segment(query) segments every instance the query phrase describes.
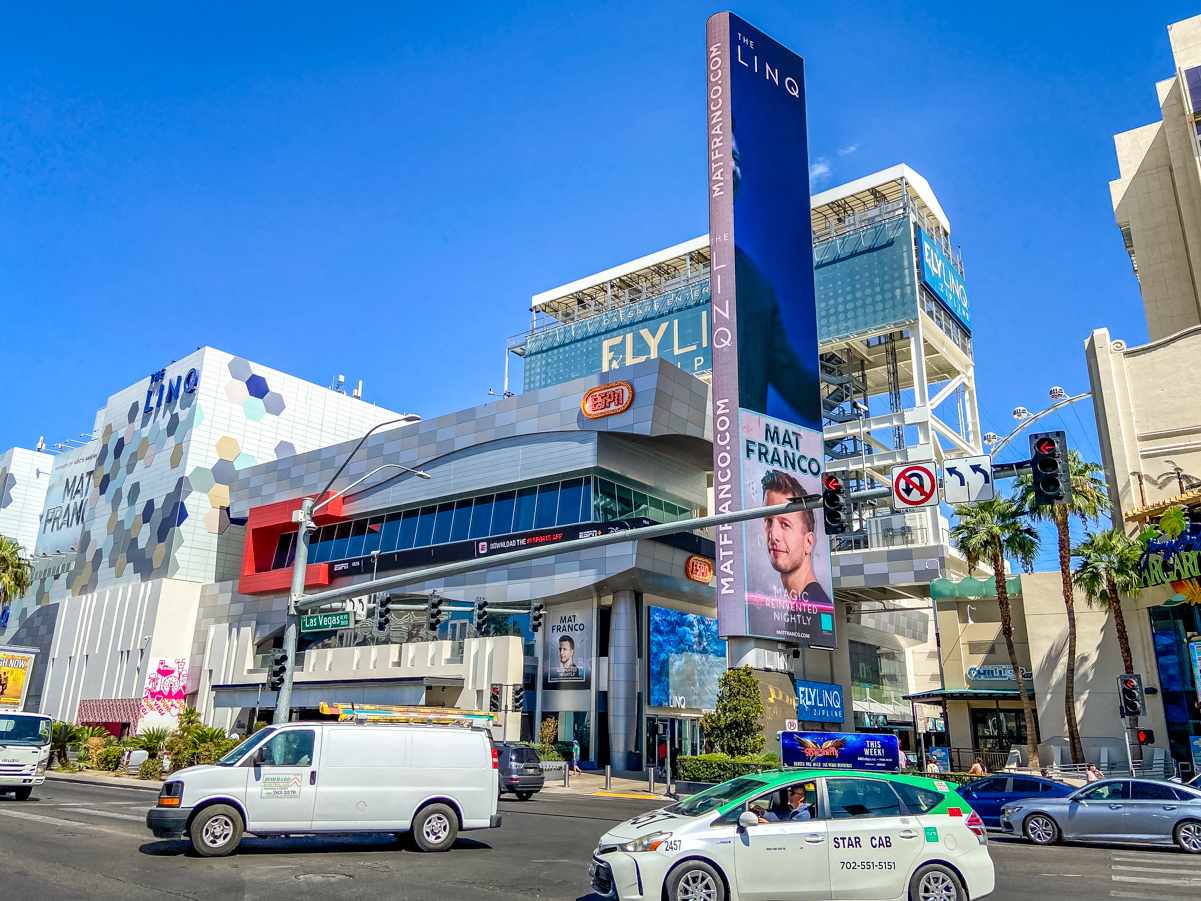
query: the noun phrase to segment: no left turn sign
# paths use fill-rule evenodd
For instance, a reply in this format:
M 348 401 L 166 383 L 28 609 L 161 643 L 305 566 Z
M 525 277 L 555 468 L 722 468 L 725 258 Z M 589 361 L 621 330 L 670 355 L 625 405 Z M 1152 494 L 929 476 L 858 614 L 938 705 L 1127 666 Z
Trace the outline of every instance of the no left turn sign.
M 893 467 L 891 471 L 892 497 L 892 506 L 894 510 L 901 511 L 936 505 L 938 501 L 937 481 L 933 462 L 906 464 Z

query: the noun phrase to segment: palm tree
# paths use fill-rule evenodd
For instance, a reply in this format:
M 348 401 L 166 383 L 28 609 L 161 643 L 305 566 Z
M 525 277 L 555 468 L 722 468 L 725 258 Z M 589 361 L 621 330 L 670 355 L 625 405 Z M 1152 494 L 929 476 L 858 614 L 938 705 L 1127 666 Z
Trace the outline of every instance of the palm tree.
M 1112 529 L 1097 533 L 1088 533 L 1084 541 L 1071 551 L 1080 561 L 1073 575 L 1074 583 L 1083 590 L 1090 605 L 1099 605 L 1108 610 L 1113 618 L 1125 672 L 1134 672 L 1132 656 L 1121 603 L 1121 595 L 1138 592 L 1140 585 L 1138 566 L 1141 550 L 1139 543 L 1119 529 Z
M 1029 766 L 1038 766 L 1037 730 L 1033 705 L 1026 688 L 1026 678 L 1015 650 L 1011 608 L 1005 580 L 1005 557 L 1013 557 L 1026 569 L 1031 565 L 1039 545 L 1038 534 L 1026 521 L 1022 511 L 1012 500 L 998 499 L 958 507 L 954 510 L 957 520 L 950 532 L 951 543 L 965 556 L 969 571 L 985 560 L 993 569 L 1002 630 L 1024 714 Z
M 51 736 L 51 747 L 52 757 L 59 762 L 60 767 L 65 767 L 68 763 L 68 751 L 77 748 L 80 742 L 79 728 L 65 721 L 56 721 L 52 723 Z
M 170 736 L 170 730 L 163 728 L 152 728 L 139 733 L 135 738 L 135 747 L 147 751 L 149 759 L 157 759 Z
M 1102 477 L 1103 467 L 1095 462 L 1087 461 L 1075 450 L 1069 450 L 1067 459 L 1070 488 L 1068 503 L 1040 506 L 1036 503 L 1031 474 L 1021 475 L 1013 500 L 1032 519 L 1053 522 L 1056 527 L 1062 596 L 1065 604 L 1067 636 L 1065 687 L 1065 715 L 1070 751 L 1074 763 L 1084 763 L 1084 755 L 1076 712 L 1074 689 L 1077 637 L 1071 570 L 1070 520 L 1074 517 L 1087 525 L 1098 519 L 1109 503 Z
M 21 546 L 13 540 L 0 534 L 0 622 L 8 618 L 2 614 L 7 609 L 11 601 L 22 596 L 30 587 L 32 580 L 32 567 L 28 559 L 23 556 Z

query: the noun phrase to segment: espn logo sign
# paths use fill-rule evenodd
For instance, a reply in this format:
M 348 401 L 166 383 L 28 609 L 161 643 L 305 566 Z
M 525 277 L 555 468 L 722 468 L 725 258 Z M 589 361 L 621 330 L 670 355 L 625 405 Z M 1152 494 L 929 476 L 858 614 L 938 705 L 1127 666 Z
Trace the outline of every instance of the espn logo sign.
M 594 387 L 586 392 L 581 401 L 581 412 L 587 419 L 598 419 L 623 413 L 629 409 L 634 400 L 634 390 L 630 382 L 622 380 Z
M 703 584 L 709 584 L 714 576 L 714 563 L 709 558 L 697 555 L 692 555 L 687 560 L 685 566 L 685 574 L 688 579 Z

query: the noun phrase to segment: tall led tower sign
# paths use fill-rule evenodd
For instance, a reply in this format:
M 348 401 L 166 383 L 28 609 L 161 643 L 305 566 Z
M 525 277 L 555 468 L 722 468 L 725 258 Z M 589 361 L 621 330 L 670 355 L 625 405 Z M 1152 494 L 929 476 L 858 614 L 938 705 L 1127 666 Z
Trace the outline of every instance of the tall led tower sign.
M 809 190 L 803 59 L 731 13 L 719 13 L 707 20 L 706 85 L 712 309 L 712 355 L 715 509 L 723 512 L 820 493 L 823 452 Z M 792 641 L 813 647 L 835 647 L 829 548 L 820 518 L 806 512 L 718 528 L 716 576 L 720 634 Z

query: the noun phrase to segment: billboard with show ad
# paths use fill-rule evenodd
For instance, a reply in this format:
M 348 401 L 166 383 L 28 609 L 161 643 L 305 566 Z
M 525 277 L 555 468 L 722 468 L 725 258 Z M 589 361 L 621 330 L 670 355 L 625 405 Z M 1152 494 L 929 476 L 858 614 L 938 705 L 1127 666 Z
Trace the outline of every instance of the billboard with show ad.
M 26 648 L 4 647 L 0 646 L 0 710 L 21 711 L 23 709 L 37 652 L 35 648 Z
M 593 641 L 593 617 L 591 601 L 547 607 L 543 637 L 543 690 L 587 689 L 591 686 Z
M 726 643 L 719 637 L 716 619 L 675 609 L 648 605 L 648 636 L 649 704 L 654 707 L 711 710 L 715 709 L 718 690 L 718 681 L 727 668 Z
M 823 455 L 809 188 L 803 59 L 731 13 L 718 13 L 707 21 L 707 88 L 711 277 L 715 511 L 726 512 L 788 499 L 797 493 L 818 494 Z M 825 648 L 834 646 L 828 544 L 818 522 L 798 513 L 799 520 L 770 524 L 755 522 L 718 527 L 716 571 L 719 623 L 722 636 L 754 636 Z M 785 524 L 793 537 L 781 538 Z
M 869 733 L 803 732 L 781 732 L 781 760 L 784 766 L 885 771 L 898 771 L 900 767 L 899 742 L 896 735 Z

